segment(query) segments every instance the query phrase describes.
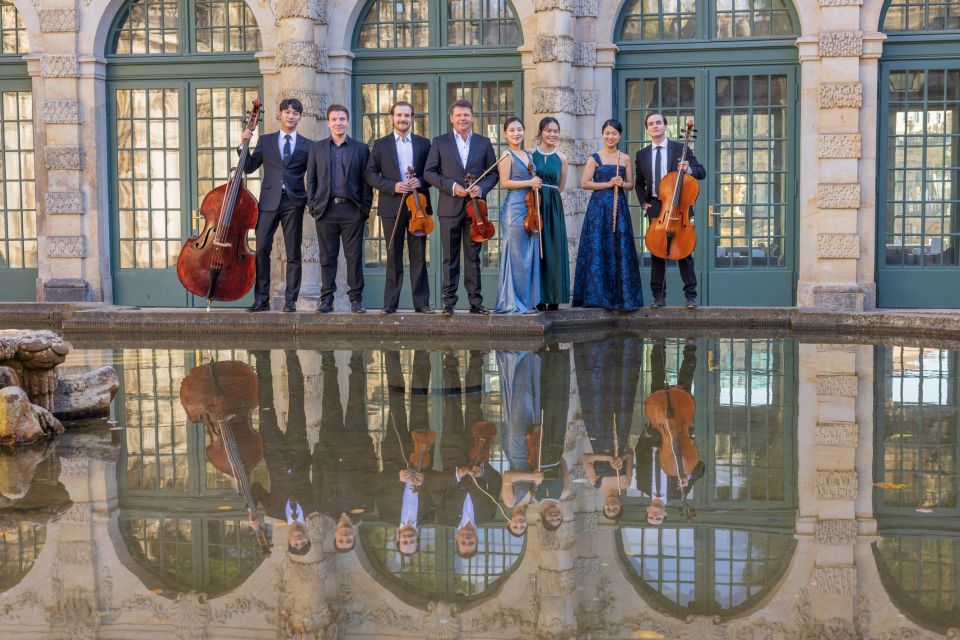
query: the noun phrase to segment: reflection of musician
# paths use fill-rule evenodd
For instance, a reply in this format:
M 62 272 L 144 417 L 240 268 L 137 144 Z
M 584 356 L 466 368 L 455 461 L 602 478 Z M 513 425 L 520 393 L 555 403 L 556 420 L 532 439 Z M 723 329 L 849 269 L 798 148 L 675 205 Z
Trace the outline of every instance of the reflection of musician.
M 637 487 L 651 497 L 651 503 L 646 510 L 648 524 L 660 525 L 666 517 L 666 506 L 670 500 L 681 499 L 688 519 L 692 519 L 693 514 L 686 501 L 695 482 L 704 475 L 705 466 L 696 453 L 696 446 L 692 439 L 693 425 L 674 424 L 672 430 L 668 424 L 650 424 L 644 430 L 637 445 Z M 665 357 L 666 347 L 663 339 L 655 341 L 651 354 L 651 367 L 652 377 L 650 402 L 667 397 L 656 393 L 671 390 L 681 390 L 690 396 L 696 365 L 696 343 L 688 340 L 684 347 L 676 385 L 672 387 L 666 385 Z M 662 462 L 665 457 L 670 463 L 666 469 Z M 687 446 L 685 451 L 680 443 L 681 437 Z M 684 463 L 692 463 L 688 470 Z
M 371 510 L 371 486 L 377 466 L 373 448 L 367 425 L 365 404 L 366 390 L 366 371 L 362 351 L 350 352 L 347 405 L 346 412 L 343 411 L 336 359 L 332 351 L 321 352 L 322 377 L 321 424 L 319 440 L 314 449 L 314 486 L 320 497 L 318 501 L 323 512 L 339 517 L 334 537 L 334 546 L 338 552 L 350 551 L 355 547 L 357 518 Z
M 654 112 L 647 115 L 645 119 L 645 127 L 653 142 L 636 153 L 637 180 L 637 195 L 648 218 L 652 220 L 660 215 L 661 205 L 658 194 L 659 185 L 663 177 L 670 171 L 684 171 L 699 181 L 706 177 L 705 169 L 690 151 L 687 155 L 687 160 L 681 163 L 680 158 L 684 148 L 683 143 L 667 140 L 665 119 L 662 114 Z M 666 295 L 665 273 L 667 260 L 651 255 L 651 287 L 654 299 L 651 308 L 664 307 Z M 697 281 L 694 269 L 693 254 L 677 261 L 682 281 L 687 308 L 695 308 L 697 303 Z
M 417 458 L 421 464 L 411 464 L 410 459 L 415 449 L 414 436 L 427 438 L 429 424 L 428 409 L 428 395 L 431 373 L 430 353 L 425 351 L 415 351 L 413 357 L 409 424 L 407 418 L 405 391 L 406 387 L 401 367 L 399 351 L 386 351 L 384 357 L 389 393 L 389 424 L 381 446 L 383 469 L 378 475 L 379 479 L 375 501 L 379 518 L 388 522 L 398 522 L 396 538 L 397 550 L 403 555 L 412 555 L 418 551 L 420 523 L 431 517 L 434 510 L 434 496 L 425 484 L 434 447 L 431 442 L 424 457 Z
M 462 395 L 458 359 L 455 353 L 449 352 L 443 355 L 443 406 L 444 428 L 440 442 L 443 469 L 441 474 L 435 474 L 437 487 L 441 494 L 437 517 L 440 524 L 456 527 L 455 537 L 457 554 L 466 560 L 476 554 L 478 546 L 477 525 L 495 519 L 497 507 L 496 497 L 500 489 L 500 476 L 488 462 L 490 439 L 478 442 L 476 435 L 494 426 L 484 421 L 482 406 L 483 375 L 482 371 L 483 353 L 470 352 Z
M 310 477 L 310 454 L 306 431 L 303 379 L 301 364 L 296 351 L 285 351 L 289 405 L 285 429 L 281 431 L 275 405 L 270 351 L 253 351 L 258 381 L 260 433 L 264 441 L 264 453 L 270 479 L 270 492 L 266 491 L 259 483 L 253 485 L 252 492 L 258 502 L 264 505 L 266 513 L 274 518 L 287 520 L 288 526 L 288 551 L 297 555 L 305 555 L 311 547 L 304 523 L 305 517 L 315 510 Z
M 628 484 L 632 468 L 632 452 L 628 446 L 628 438 L 631 428 L 643 346 L 643 339 L 628 337 L 616 337 L 606 340 L 578 343 L 574 344 L 574 360 L 584 422 L 591 442 L 593 453 L 581 457 L 588 482 L 604 494 L 603 511 L 607 518 L 617 520 L 622 516 L 623 505 L 621 494 Z

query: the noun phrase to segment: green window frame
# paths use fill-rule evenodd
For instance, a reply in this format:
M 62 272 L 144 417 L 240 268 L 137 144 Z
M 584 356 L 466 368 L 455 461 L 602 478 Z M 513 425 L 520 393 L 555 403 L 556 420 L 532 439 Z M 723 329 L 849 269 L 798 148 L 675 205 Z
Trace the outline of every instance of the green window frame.
M 684 42 L 719 40 L 772 38 L 790 38 L 799 35 L 798 20 L 795 10 L 789 0 L 630 0 L 622 9 L 615 32 L 618 41 L 635 43 Z
M 259 31 L 253 12 L 243 0 L 129 0 L 119 11 L 112 27 L 108 55 L 160 55 L 213 54 L 255 52 L 262 47 Z
M 509 47 L 514 49 L 523 43 L 522 31 L 515 8 L 508 0 L 371 0 L 365 8 L 354 37 L 353 48 L 363 50 L 406 48 L 487 47 Z
M 960 30 L 960 4 L 955 0 L 891 0 L 885 5 L 880 23 L 882 31 L 889 34 L 894 33 L 928 32 Z
M 26 27 L 22 16 L 11 0 L 0 0 L 0 56 L 17 56 L 29 53 L 29 42 Z M 4 60 L 0 57 L 0 61 Z
M 0 593 L 5 592 L 20 582 L 32 569 L 46 540 L 46 524 L 38 524 L 22 523 L 12 527 L 0 530 Z

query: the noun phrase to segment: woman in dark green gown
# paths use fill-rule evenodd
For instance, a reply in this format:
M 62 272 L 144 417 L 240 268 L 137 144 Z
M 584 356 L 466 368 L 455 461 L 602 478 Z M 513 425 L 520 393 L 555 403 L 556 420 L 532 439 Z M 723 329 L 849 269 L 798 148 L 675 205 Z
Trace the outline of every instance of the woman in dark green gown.
M 536 173 L 542 179 L 541 198 L 541 212 L 543 219 L 543 254 L 540 266 L 541 288 L 541 304 L 536 306 L 541 310 L 556 310 L 559 304 L 569 302 L 570 288 L 570 271 L 567 238 L 561 194 L 565 183 L 568 163 L 566 157 L 557 150 L 560 132 L 559 123 L 555 118 L 545 117 L 540 122 L 537 136 L 538 144 L 532 154 Z

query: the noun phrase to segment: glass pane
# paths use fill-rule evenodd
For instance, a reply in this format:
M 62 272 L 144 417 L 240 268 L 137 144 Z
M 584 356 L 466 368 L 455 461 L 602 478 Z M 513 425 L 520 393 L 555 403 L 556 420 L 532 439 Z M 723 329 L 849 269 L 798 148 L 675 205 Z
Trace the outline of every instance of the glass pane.
M 902 32 L 939 31 L 960 29 L 960 8 L 955 0 L 891 0 L 887 7 L 887 11 L 884 17 L 882 30 L 889 33 Z
M 180 52 L 179 33 L 179 3 L 175 0 L 143 0 L 139 2 L 130 2 L 121 11 L 126 13 L 113 35 L 112 53 L 125 55 L 175 53 Z
M 653 0 L 631 0 L 625 7 L 622 14 L 623 18 L 620 41 L 666 41 L 689 40 L 697 37 L 696 3 L 691 0 L 664 0 L 660 2 Z
M 0 270 L 11 269 L 37 268 L 37 223 L 34 156 L 33 150 L 32 95 L 30 91 L 4 91 L 0 96 L 0 121 L 2 125 L 3 153 L 0 157 L 0 246 Z
M 197 52 L 203 53 L 214 52 L 257 51 L 261 48 L 260 34 L 252 11 L 243 0 L 196 0 L 194 4 L 195 8 L 195 31 Z
M 522 42 L 522 36 L 517 17 L 512 8 L 503 0 L 470 1 L 462 0 L 447 0 L 447 45 L 452 46 L 519 46 Z
M 367 14 L 362 22 L 358 39 L 358 47 L 362 49 L 369 48 L 416 48 L 429 46 L 429 12 L 430 0 L 377 0 L 371 4 Z
M 28 37 L 22 15 L 18 11 L 11 0 L 0 0 L 0 55 L 20 55 L 29 53 Z

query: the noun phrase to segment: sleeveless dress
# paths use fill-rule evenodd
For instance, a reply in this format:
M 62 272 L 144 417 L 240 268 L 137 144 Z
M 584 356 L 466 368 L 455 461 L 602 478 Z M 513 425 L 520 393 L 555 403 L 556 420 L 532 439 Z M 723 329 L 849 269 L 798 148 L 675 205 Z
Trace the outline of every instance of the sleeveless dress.
M 501 239 L 500 244 L 501 251 L 497 303 L 492 313 L 505 314 L 537 313 L 535 306 L 540 302 L 540 279 L 539 238 L 526 232 L 524 225 L 526 210 L 524 199 L 529 188 L 507 190 L 500 214 Z M 517 156 L 512 154 L 510 179 L 515 180 L 529 180 L 531 176 L 526 164 L 522 164 Z
M 559 304 L 569 302 L 570 290 L 570 270 L 568 244 L 563 207 L 559 185 L 562 168 L 562 161 L 556 152 L 545 154 L 538 149 L 532 153 L 533 161 L 537 174 L 542 180 L 544 185 L 541 189 L 541 213 L 543 220 L 543 256 L 540 266 L 542 304 Z
M 643 306 L 643 301 L 638 259 L 629 208 L 624 190 L 620 188 L 617 214 L 617 230 L 613 233 L 613 188 L 594 191 L 588 204 L 581 232 L 576 264 L 572 307 L 594 307 L 632 311 Z M 595 152 L 592 156 L 597 165 L 594 174 L 594 182 L 607 182 L 615 176 L 617 171 L 616 165 L 603 164 L 599 155 Z M 624 169 L 620 167 L 620 176 Z

